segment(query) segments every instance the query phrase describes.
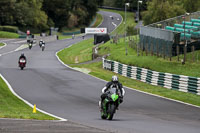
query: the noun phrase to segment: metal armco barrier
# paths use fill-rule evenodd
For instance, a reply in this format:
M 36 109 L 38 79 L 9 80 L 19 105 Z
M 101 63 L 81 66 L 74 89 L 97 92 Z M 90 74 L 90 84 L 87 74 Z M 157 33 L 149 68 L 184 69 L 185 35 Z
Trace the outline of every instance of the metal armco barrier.
M 103 68 L 114 72 L 119 74 L 123 76 L 138 80 L 142 81 L 143 82 L 158 86 L 158 85 L 169 89 L 172 89 L 184 92 L 190 92 L 195 94 L 200 95 L 200 78 L 174 74 L 158 72 L 147 69 L 131 66 L 126 65 L 115 61 L 109 60 L 103 58 Z

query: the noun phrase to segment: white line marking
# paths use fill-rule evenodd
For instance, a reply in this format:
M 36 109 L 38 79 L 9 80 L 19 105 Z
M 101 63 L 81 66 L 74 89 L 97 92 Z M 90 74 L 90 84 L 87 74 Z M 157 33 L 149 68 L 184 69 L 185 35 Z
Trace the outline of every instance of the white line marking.
M 168 98 L 154 94 L 153 94 L 139 90 L 125 86 L 124 85 L 125 88 L 136 91 L 142 93 L 153 96 L 161 98 L 172 101 L 183 104 L 198 108 L 200 108 L 200 106 L 195 105 L 187 103 L 181 101 Z M 56 52 L 55 56 L 57 57 L 58 61 L 62 62 L 60 63 L 67 67 L 74 70 L 81 72 L 85 74 L 93 77 L 102 81 L 107 82 L 109 81 L 104 80 L 89 74 L 83 72 L 73 68 L 67 65 L 63 62 L 61 61 L 57 54 L 57 53 L 63 50 L 62 48 L 61 50 L 58 50 L 60 51 Z M 67 48 L 71 47 L 72 45 L 69 46 L 69 47 L 65 47 Z
M 3 39 L 5 40 L 0 40 L 0 42 L 3 42 L 15 40 L 17 39 Z
M 31 119 L 27 119 L 13 118 L 0 118 L 0 120 L 12 120 L 25 121 L 29 120 L 28 121 L 30 120 L 31 121 L 42 121 L 55 122 L 61 122 L 61 120 L 43 120 Z
M 116 27 L 117 26 L 113 21 L 112 24 Z
M 1 73 L 0 76 L 4 81 L 7 85 L 11 92 L 18 98 L 28 105 L 32 108 L 34 108 L 34 105 L 33 105 L 21 97 L 16 93 L 15 92 L 9 83 L 3 76 Z M 38 108 L 37 109 L 37 110 L 43 113 L 56 118 L 59 119 L 61 120 L 59 121 L 68 121 L 68 120 L 57 116 L 49 113 Z

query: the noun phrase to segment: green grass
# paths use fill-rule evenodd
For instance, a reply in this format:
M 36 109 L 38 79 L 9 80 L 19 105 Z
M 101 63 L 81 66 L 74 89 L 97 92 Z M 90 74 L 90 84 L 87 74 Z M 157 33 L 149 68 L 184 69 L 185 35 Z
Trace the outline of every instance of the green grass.
M 0 38 L 18 38 L 20 36 L 18 34 L 10 32 L 2 31 L 0 31 Z
M 200 63 L 198 62 L 196 62 L 192 63 L 192 58 L 191 53 L 188 53 L 188 56 L 187 61 L 185 65 L 182 65 L 180 61 L 178 63 L 177 58 L 178 57 L 173 57 L 171 62 L 169 59 L 163 59 L 162 57 L 150 56 L 151 55 L 147 56 L 143 52 L 143 56 L 137 56 L 137 51 L 127 46 L 129 44 L 126 44 L 126 45 L 128 48 L 128 54 L 126 57 L 125 53 L 125 44 L 123 40 L 122 38 L 119 44 L 110 44 L 110 42 L 107 43 L 101 46 L 100 47 L 99 53 L 102 55 L 104 55 L 110 53 L 109 59 L 121 62 L 122 63 L 134 66 L 145 68 L 153 70 L 160 72 L 165 72 L 175 74 L 184 75 L 189 76 L 200 77 L 200 72 L 199 67 L 200 69 Z M 200 56 L 200 51 L 196 51 L 195 55 L 196 54 L 199 54 Z
M 94 46 L 93 43 L 93 39 L 87 39 L 89 40 L 80 41 L 82 42 L 75 44 L 77 45 L 75 45 L 70 46 L 72 47 L 66 48 L 60 52 L 59 51 L 58 56 L 61 57 L 59 58 L 65 62 L 63 63 L 69 64 L 73 64 L 77 62 L 78 63 L 88 61 L 92 59 L 92 47 Z
M 112 12 L 120 14 L 123 18 L 123 21 L 116 30 L 114 30 L 111 34 L 115 35 L 116 34 L 124 34 L 124 26 L 125 28 L 124 24 L 125 18 L 125 13 L 124 11 L 120 11 L 107 9 L 100 9 L 101 11 L 105 11 Z M 134 18 L 134 13 L 132 12 L 126 12 L 127 13 L 126 16 L 127 17 L 126 21 L 126 25 L 127 27 L 130 26 L 135 26 L 136 24 Z
M 33 109 L 26 104 L 11 93 L 11 92 L 4 81 L 0 77 L 0 117 L 3 118 L 13 118 L 26 119 L 30 119 L 47 120 L 55 120 L 57 119 L 50 116 L 44 114 L 37 111 L 37 113 L 32 113 Z
M 4 43 L 0 43 L 0 47 L 6 45 Z
M 72 36 L 70 35 L 59 35 L 59 40 L 68 39 L 68 38 L 72 38 Z
M 102 22 L 103 18 L 101 14 L 97 14 L 97 16 L 96 21 L 92 27 L 96 27 Z

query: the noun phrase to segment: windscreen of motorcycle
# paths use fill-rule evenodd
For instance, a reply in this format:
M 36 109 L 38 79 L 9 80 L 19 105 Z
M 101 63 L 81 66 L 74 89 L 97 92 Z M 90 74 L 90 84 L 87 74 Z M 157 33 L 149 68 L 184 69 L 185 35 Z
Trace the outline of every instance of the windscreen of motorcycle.
M 21 58 L 19 62 L 21 63 L 25 63 L 26 62 L 24 58 L 22 58 L 22 60 Z

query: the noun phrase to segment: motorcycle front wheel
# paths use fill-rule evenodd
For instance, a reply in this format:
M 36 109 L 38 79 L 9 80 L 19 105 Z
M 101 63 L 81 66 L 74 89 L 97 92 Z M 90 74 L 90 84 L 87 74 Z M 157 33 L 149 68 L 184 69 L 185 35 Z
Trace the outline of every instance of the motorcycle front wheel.
M 115 105 L 113 104 L 109 104 L 108 109 L 108 114 L 107 118 L 108 120 L 112 120 L 115 112 Z

